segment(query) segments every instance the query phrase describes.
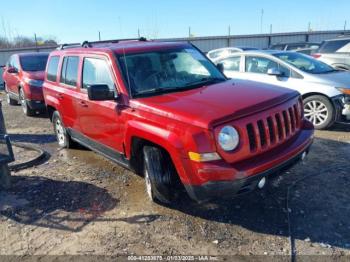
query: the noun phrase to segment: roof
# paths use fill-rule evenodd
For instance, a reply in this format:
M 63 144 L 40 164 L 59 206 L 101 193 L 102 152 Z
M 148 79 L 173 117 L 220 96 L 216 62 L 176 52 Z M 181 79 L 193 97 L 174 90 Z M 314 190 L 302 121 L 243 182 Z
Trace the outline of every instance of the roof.
M 17 53 L 17 55 L 21 57 L 30 56 L 45 56 L 49 55 L 49 52 L 29 52 L 25 53 Z

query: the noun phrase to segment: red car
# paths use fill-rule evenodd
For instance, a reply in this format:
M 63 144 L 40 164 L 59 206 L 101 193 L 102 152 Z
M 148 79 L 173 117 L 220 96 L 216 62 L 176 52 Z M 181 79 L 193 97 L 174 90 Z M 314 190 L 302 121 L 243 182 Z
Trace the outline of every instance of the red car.
M 46 65 L 48 57 L 48 53 L 21 53 L 12 55 L 4 68 L 3 78 L 7 95 L 7 102 L 11 105 L 16 105 L 19 103 L 22 105 L 23 111 L 27 116 L 31 116 L 45 109 L 44 97 L 43 96 L 42 87 L 44 79 Z
M 302 100 L 297 92 L 279 87 L 247 81 L 228 80 L 216 66 L 191 44 L 139 40 L 86 43 L 81 47 L 65 45 L 50 54 L 43 91 L 48 112 L 53 123 L 59 146 L 69 148 L 77 142 L 136 172 L 144 175 L 147 192 L 152 200 L 169 203 L 178 195 L 180 186 L 185 188 L 190 197 L 200 202 L 223 196 L 232 196 L 245 193 L 264 186 L 268 177 L 304 158 L 308 152 L 313 140 L 313 125 L 304 118 Z

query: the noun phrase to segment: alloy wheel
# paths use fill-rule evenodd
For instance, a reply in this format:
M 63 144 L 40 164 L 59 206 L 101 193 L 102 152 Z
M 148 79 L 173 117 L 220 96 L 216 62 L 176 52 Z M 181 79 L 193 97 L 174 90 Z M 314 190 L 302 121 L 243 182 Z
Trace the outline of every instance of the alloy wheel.
M 64 146 L 65 144 L 65 134 L 64 129 L 60 120 L 61 119 L 57 119 L 55 123 L 55 127 L 58 144 L 61 146 Z
M 24 94 L 23 89 L 20 89 L 20 92 L 19 97 L 23 112 L 25 113 L 23 114 L 27 114 L 28 109 L 27 106 L 27 102 L 26 102 Z
M 312 100 L 314 101 L 310 101 L 305 104 L 304 109 L 305 117 L 316 126 L 318 126 L 323 124 L 326 122 L 329 115 L 329 113 L 326 105 L 320 101 L 318 101 Z

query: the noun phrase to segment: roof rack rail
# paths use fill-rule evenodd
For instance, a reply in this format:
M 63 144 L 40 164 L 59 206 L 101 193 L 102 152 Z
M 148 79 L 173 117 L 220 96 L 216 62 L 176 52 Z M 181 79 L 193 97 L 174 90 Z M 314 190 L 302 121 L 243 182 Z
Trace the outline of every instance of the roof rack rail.
M 57 49 L 57 50 L 61 50 L 69 48 L 74 48 L 81 47 L 81 44 L 79 43 L 73 43 L 69 44 L 61 44 Z
M 146 41 L 148 40 L 144 37 L 140 37 L 138 38 L 120 39 L 107 40 L 97 41 L 90 42 L 88 41 L 84 41 L 81 45 L 81 47 L 88 48 L 94 47 L 92 46 L 95 44 L 113 43 L 118 43 L 124 41 Z

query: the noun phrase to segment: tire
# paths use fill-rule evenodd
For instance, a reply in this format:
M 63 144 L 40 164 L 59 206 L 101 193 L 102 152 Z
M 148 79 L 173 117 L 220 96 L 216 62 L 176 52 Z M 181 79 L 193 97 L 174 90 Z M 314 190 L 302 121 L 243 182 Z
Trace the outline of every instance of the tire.
M 59 113 L 60 112 L 56 111 L 53 113 L 52 120 L 54 130 L 59 147 L 64 148 L 74 148 L 76 143 L 72 140 L 65 127 L 64 126 Z
M 173 191 L 176 186 L 176 172 L 171 160 L 168 154 L 161 149 L 153 146 L 146 146 L 143 148 L 144 164 L 143 172 L 144 174 L 146 191 L 148 196 L 151 201 L 158 203 L 165 204 L 171 204 L 175 196 Z
M 11 98 L 8 92 L 6 85 L 6 84 L 5 82 L 4 87 L 6 92 L 6 96 L 7 104 L 10 105 L 18 105 L 18 101 L 16 100 Z
M 27 102 L 26 99 L 26 98 L 23 88 L 20 88 L 19 91 L 19 101 L 21 105 L 23 112 L 26 116 L 33 116 L 37 113 L 29 107 Z
M 319 95 L 314 95 L 308 97 L 304 99 L 304 112 L 305 118 L 309 120 L 314 125 L 315 129 L 321 130 L 326 129 L 333 125 L 335 121 L 336 112 L 334 107 L 330 100 L 326 97 Z

